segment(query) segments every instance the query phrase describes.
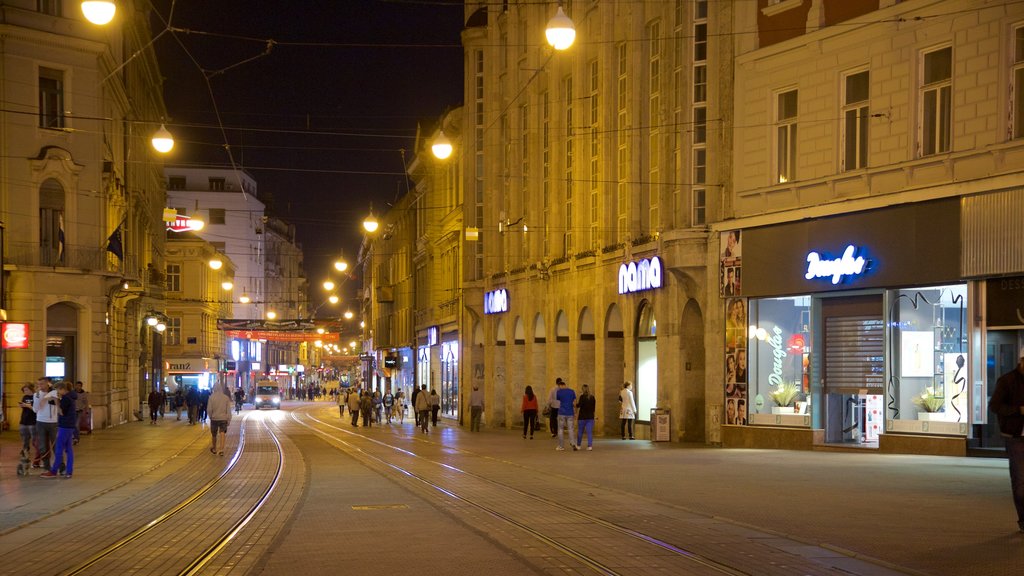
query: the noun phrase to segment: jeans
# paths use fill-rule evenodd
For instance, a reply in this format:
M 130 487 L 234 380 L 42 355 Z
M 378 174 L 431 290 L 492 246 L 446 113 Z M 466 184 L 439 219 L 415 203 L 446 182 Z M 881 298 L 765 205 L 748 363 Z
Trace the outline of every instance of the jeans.
M 471 431 L 480 431 L 481 421 L 482 416 L 483 408 L 482 406 L 471 406 Z
M 564 448 L 563 431 L 568 438 L 571 446 L 575 446 L 574 441 L 574 415 L 566 415 L 558 414 L 558 428 L 557 439 L 559 448 Z
M 37 422 L 36 431 L 37 459 L 42 460 L 43 467 L 49 467 L 51 454 L 51 450 L 54 445 L 58 431 L 57 422 Z
M 27 425 L 19 425 L 19 431 L 22 442 L 22 449 L 29 458 L 32 454 L 32 448 L 34 444 L 35 434 L 35 424 L 31 424 Z
M 524 420 L 523 436 L 526 437 L 528 433 L 532 439 L 534 433 L 537 429 L 537 410 L 533 409 L 523 410 Z
M 1006 451 L 1008 456 L 1012 495 L 1018 518 L 1018 524 L 1021 530 L 1024 530 L 1024 438 L 1020 437 L 1005 438 Z
M 57 474 L 65 454 L 67 458 L 65 473 L 67 476 L 71 476 L 73 471 L 74 458 L 73 453 L 73 439 L 74 429 L 64 428 L 57 429 L 57 436 L 55 448 L 55 456 L 53 464 L 50 469 L 50 473 Z
M 558 431 L 558 414 L 557 408 L 551 408 L 549 416 L 549 426 L 552 437 L 556 435 Z
M 582 438 L 585 432 L 587 438 L 589 448 L 593 445 L 593 435 L 594 419 L 578 420 L 579 427 L 576 444 L 578 446 L 582 446 Z

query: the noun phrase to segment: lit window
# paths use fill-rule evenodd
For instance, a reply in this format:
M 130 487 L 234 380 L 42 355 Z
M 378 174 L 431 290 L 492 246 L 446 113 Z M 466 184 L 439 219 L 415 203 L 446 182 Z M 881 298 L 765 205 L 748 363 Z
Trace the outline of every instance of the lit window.
M 792 182 L 796 176 L 797 102 L 798 90 L 792 90 L 777 95 L 776 140 L 776 183 Z

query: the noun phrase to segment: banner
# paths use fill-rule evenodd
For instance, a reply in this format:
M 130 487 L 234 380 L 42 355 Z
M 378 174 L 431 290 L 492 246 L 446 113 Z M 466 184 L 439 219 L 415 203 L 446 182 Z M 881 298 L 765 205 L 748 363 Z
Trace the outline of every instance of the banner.
M 262 340 L 284 342 L 314 342 L 319 340 L 324 343 L 335 343 L 340 341 L 340 335 L 336 333 L 330 333 L 318 334 L 314 332 L 293 332 L 269 330 L 226 330 L 226 337 L 253 340 Z
M 218 330 L 238 331 L 291 331 L 316 330 L 317 324 L 311 320 L 294 319 L 274 320 L 246 319 L 217 319 L 217 326 Z

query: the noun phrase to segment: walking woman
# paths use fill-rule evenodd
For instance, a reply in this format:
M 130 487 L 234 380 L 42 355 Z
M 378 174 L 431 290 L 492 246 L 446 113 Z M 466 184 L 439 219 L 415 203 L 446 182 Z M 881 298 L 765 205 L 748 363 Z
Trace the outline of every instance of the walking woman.
M 533 434 L 537 427 L 538 402 L 531 385 L 527 385 L 525 388 L 521 409 L 524 418 L 523 439 L 527 438 L 527 433 L 529 433 L 529 438 L 533 440 Z
M 626 381 L 623 386 L 623 388 L 619 395 L 620 407 L 621 435 L 623 440 L 626 438 L 628 427 L 628 435 L 630 440 L 634 440 L 634 422 L 637 411 L 632 390 L 632 382 Z

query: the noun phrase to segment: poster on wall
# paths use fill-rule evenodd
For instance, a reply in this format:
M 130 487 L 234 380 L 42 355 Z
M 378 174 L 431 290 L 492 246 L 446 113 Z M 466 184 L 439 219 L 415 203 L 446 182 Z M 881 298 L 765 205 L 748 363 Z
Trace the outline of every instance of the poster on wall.
M 725 424 L 730 425 L 747 425 L 748 368 L 747 333 L 747 311 L 745 298 L 729 298 L 726 302 L 725 311 L 726 321 L 725 364 Z
M 935 348 L 934 343 L 934 333 L 930 331 L 904 331 L 900 334 L 901 346 L 901 378 L 916 377 L 932 377 L 935 372 L 934 359 Z
M 733 297 L 742 295 L 742 253 L 741 230 L 733 230 L 720 233 L 720 297 Z

